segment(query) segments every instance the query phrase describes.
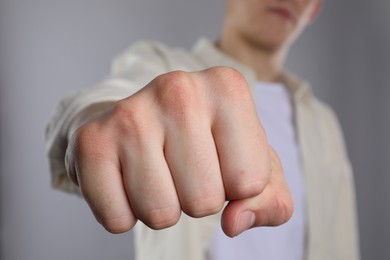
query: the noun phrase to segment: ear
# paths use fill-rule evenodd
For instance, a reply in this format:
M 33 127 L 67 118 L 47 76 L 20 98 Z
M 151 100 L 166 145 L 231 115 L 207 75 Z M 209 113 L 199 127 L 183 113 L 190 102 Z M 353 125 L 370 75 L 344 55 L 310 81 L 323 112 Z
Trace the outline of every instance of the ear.
M 320 12 L 321 8 L 322 10 L 323 0 L 314 0 L 313 5 L 310 16 L 309 17 L 309 22 L 313 22 L 317 17 Z

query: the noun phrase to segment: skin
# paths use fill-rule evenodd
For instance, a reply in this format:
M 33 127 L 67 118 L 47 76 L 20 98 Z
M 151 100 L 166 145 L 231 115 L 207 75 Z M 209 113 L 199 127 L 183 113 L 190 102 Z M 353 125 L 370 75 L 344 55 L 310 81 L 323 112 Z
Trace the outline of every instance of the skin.
M 69 131 L 69 143 L 66 155 L 66 163 L 69 177 L 78 185 L 97 220 L 111 233 L 127 232 L 139 220 L 154 229 L 167 228 L 177 223 L 182 212 L 194 217 L 203 217 L 222 211 L 225 201 L 229 202 L 222 213 L 221 226 L 228 236 L 235 236 L 249 228 L 266 225 L 271 226 L 282 224 L 292 216 L 293 204 L 278 156 L 269 145 L 257 114 L 248 85 L 242 75 L 233 69 L 225 67 L 215 67 L 199 72 L 187 72 L 177 71 L 160 75 L 134 95 L 113 104 L 96 104 L 86 109 L 75 118 Z M 280 73 L 285 55 L 292 41 L 315 16 L 320 5 L 319 0 L 227 0 L 225 23 L 217 45 L 222 51 L 253 68 L 260 80 L 275 81 Z M 283 13 L 267 10 L 271 7 L 285 8 Z M 286 11 L 293 13 L 295 18 L 286 17 Z
M 283 67 L 286 55 L 291 45 L 308 24 L 313 22 L 321 8 L 322 4 L 322 0 L 247 0 L 243 1 L 231 0 L 227 0 L 226 13 L 221 34 L 218 43 L 221 50 L 238 60 L 254 69 L 260 81 L 277 81 Z

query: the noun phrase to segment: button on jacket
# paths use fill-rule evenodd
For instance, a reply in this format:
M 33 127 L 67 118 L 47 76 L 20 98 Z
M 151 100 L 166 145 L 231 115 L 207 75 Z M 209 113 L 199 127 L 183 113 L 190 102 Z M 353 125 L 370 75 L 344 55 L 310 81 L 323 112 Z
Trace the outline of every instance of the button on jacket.
M 358 236 L 353 177 L 343 138 L 339 124 L 332 110 L 313 96 L 308 84 L 289 73 L 284 72 L 280 80 L 289 88 L 294 110 L 296 131 L 299 144 L 306 198 L 307 218 L 306 231 L 306 260 L 359 260 Z M 67 144 L 67 132 L 72 119 L 83 109 L 94 103 L 108 101 L 115 101 L 130 96 L 159 75 L 174 70 L 195 71 L 214 66 L 227 66 L 235 68 L 243 74 L 250 86 L 254 86 L 256 79 L 253 71 L 222 53 L 212 43 L 205 39 L 200 39 L 191 51 L 170 48 L 157 42 L 140 42 L 133 45 L 114 61 L 109 77 L 93 88 L 75 94 L 62 100 L 48 125 L 46 134 L 47 148 L 51 170 L 53 187 L 74 193 L 81 194 L 78 187 L 70 182 L 66 176 L 64 157 Z M 210 240 L 220 220 L 220 214 L 194 220 L 183 213 L 179 223 L 173 227 L 158 231 L 151 230 L 142 223 L 138 222 L 135 229 L 136 260 L 205 260 Z

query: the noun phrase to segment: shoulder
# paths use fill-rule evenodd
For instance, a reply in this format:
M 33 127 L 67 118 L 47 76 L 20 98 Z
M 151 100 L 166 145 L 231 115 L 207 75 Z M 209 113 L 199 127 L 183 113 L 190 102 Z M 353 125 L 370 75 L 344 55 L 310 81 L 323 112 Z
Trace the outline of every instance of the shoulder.
M 183 48 L 169 46 L 158 41 L 139 41 L 134 43 L 126 50 L 115 58 L 112 65 L 112 74 L 120 74 L 132 67 L 137 66 L 142 66 L 154 70 L 158 70 L 161 72 L 176 70 L 185 70 L 198 69 L 199 63 L 191 52 Z

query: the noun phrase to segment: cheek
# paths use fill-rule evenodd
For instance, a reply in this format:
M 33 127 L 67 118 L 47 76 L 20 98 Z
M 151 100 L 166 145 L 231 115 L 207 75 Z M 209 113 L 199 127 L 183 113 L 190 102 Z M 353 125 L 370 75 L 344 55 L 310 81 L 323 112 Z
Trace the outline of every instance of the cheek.
M 248 28 L 253 27 L 257 27 L 261 24 L 265 22 L 266 22 L 265 16 L 266 14 L 260 8 L 255 5 L 254 5 L 252 9 L 251 6 L 246 6 L 246 8 L 242 8 L 238 22 L 243 26 L 244 26 Z M 245 0 L 237 0 L 240 1 L 247 1 Z

